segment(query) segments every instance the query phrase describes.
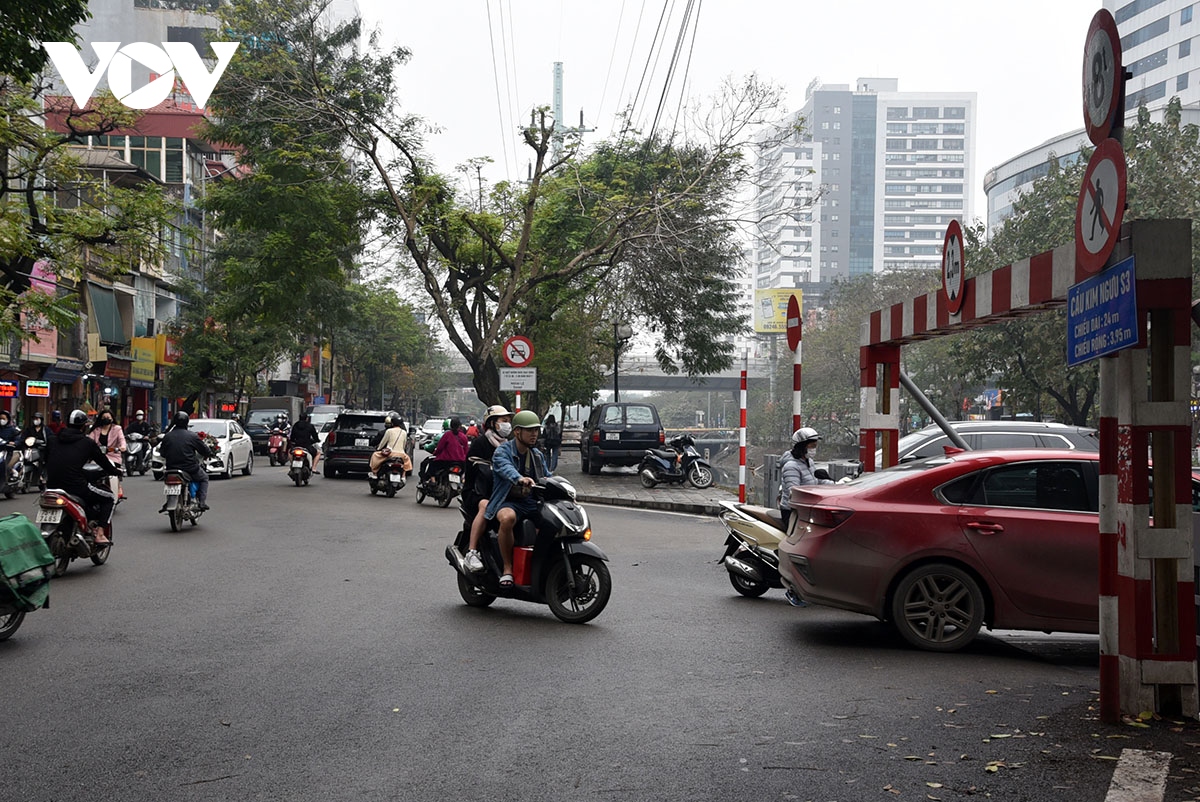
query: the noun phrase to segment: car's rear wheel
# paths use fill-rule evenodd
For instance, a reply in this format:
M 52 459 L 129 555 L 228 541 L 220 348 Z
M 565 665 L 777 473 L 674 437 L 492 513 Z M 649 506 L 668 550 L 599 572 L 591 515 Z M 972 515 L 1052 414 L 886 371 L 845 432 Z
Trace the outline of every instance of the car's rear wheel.
M 585 456 L 585 469 L 588 474 L 594 476 L 599 475 L 603 466 L 598 460 L 592 459 L 587 459 Z
M 964 570 L 947 564 L 935 563 L 920 566 L 905 575 L 898 585 L 891 601 L 892 622 L 901 636 L 912 645 L 929 651 L 952 652 L 962 648 L 975 638 L 983 622 L 985 607 L 983 594 L 976 580 Z

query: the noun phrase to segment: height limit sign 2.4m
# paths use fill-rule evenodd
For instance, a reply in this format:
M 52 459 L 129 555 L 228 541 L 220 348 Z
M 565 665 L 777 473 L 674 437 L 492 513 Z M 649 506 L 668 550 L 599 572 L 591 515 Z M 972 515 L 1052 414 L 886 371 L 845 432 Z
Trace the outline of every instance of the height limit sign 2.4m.
M 1076 366 L 1095 358 L 1138 344 L 1136 289 L 1134 260 L 1132 256 L 1109 269 L 1071 287 L 1068 294 L 1067 339 L 1067 361 L 1069 366 Z

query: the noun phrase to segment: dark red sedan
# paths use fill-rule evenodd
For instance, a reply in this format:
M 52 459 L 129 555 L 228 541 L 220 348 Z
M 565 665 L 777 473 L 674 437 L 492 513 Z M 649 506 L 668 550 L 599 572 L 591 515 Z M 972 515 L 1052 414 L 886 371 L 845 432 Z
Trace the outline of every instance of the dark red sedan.
M 966 452 L 904 464 L 885 471 L 868 473 L 845 485 L 806 486 L 792 491 L 792 529 L 779 548 L 781 575 L 789 590 L 808 602 L 864 613 L 892 623 L 909 644 L 933 651 L 954 651 L 968 644 L 985 624 L 988 628 L 1095 633 L 1098 629 L 1098 454 L 1090 452 L 1042 449 Z

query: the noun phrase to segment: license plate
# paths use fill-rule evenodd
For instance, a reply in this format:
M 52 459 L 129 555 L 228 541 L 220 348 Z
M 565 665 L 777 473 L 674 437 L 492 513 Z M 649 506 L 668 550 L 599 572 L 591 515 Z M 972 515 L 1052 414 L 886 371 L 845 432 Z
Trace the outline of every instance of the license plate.
M 39 509 L 35 518 L 36 523 L 40 524 L 43 523 L 56 524 L 61 521 L 63 511 L 60 509 Z
M 302 460 L 293 460 L 291 463 L 291 467 L 296 468 L 302 468 L 304 464 Z
M 457 488 L 461 486 L 462 481 L 462 477 L 457 474 L 449 474 L 448 479 L 449 483 L 452 487 Z
M 182 492 L 182 485 L 165 485 L 164 495 L 180 495 Z
M 390 475 L 390 481 L 397 484 L 401 483 L 403 480 L 402 474 L 394 473 Z
M 605 440 L 620 440 L 620 433 L 614 432 L 608 432 L 605 436 Z
M 355 440 L 355 447 L 369 447 L 369 438 L 359 438 Z

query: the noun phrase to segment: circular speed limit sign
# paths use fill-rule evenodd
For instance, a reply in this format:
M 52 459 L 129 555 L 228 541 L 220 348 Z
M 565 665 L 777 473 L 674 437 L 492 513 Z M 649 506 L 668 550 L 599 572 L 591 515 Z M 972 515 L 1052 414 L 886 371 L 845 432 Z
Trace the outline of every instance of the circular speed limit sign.
M 1084 120 L 1089 139 L 1095 145 L 1100 145 L 1111 133 L 1124 79 L 1120 41 L 1115 21 L 1109 10 L 1101 9 L 1094 16 L 1088 31 L 1085 49 L 1082 79 Z

